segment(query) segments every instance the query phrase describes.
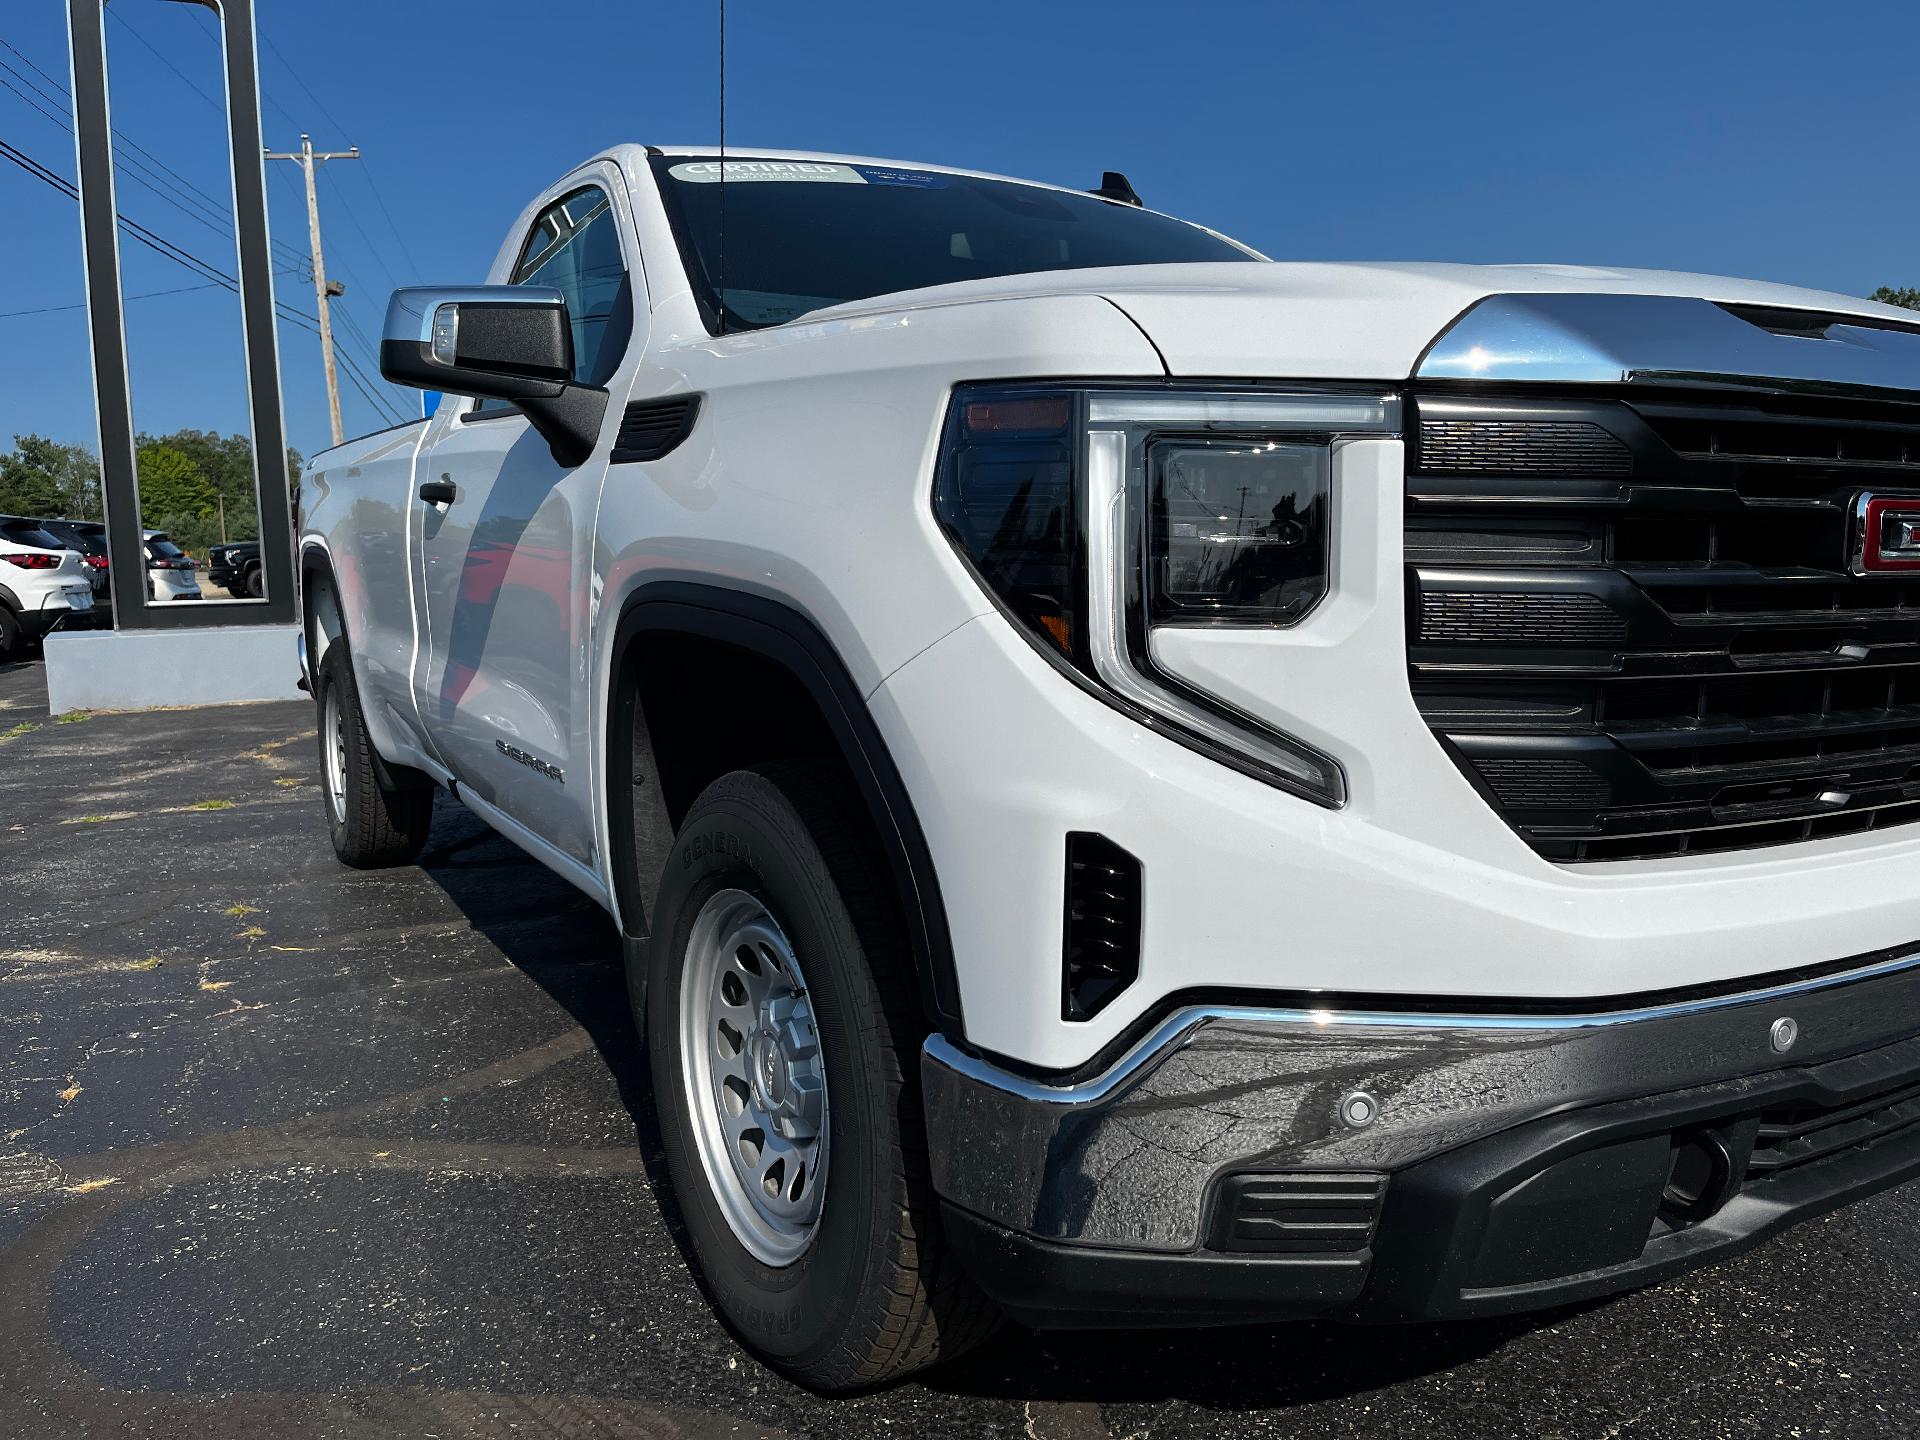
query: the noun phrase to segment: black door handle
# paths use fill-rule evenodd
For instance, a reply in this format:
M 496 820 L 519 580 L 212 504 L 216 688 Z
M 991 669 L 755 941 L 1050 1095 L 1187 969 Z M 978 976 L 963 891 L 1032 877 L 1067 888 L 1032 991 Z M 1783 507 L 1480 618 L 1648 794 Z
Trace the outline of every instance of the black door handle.
M 421 483 L 418 490 L 419 499 L 424 502 L 435 504 L 452 504 L 457 497 L 457 487 L 449 480 L 443 479 L 438 481 L 430 480 Z

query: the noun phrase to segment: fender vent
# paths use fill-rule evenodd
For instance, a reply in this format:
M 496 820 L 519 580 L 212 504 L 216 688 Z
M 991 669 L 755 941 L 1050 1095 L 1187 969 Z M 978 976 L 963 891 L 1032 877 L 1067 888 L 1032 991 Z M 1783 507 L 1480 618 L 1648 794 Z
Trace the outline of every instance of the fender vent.
M 1139 860 L 1100 834 L 1071 831 L 1066 840 L 1066 871 L 1063 1018 L 1072 1022 L 1092 1017 L 1138 977 L 1140 952 L 1142 870 Z
M 610 457 L 612 463 L 645 462 L 662 458 L 684 441 L 693 428 L 699 411 L 701 396 L 696 394 L 630 402 L 626 408 Z

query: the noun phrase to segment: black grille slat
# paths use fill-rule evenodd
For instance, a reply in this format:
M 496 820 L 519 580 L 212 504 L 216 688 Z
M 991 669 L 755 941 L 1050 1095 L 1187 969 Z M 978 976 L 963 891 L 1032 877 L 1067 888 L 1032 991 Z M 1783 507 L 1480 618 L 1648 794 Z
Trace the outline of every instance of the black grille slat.
M 1410 680 L 1428 722 L 1498 811 L 1547 858 L 1568 862 L 1717 852 L 1883 829 L 1920 820 L 1920 579 L 1857 578 L 1847 568 L 1853 499 L 1860 489 L 1920 495 L 1920 401 L 1643 387 L 1506 394 L 1465 384 L 1425 386 L 1415 394 L 1407 489 Z M 1603 433 L 1629 463 L 1605 473 L 1567 462 L 1569 436 Z
M 1856 1101 L 1827 1107 L 1799 1104 L 1763 1113 L 1747 1172 L 1750 1182 L 1877 1142 L 1920 1124 L 1920 1084 L 1910 1084 Z
M 1434 419 L 1422 427 L 1423 467 L 1434 472 L 1577 475 L 1624 475 L 1632 470 L 1632 453 L 1607 431 L 1591 423 L 1524 420 Z
M 1601 644 L 1625 639 L 1628 630 L 1625 620 L 1596 596 L 1581 594 L 1528 594 L 1433 591 L 1422 594 L 1420 632 L 1423 639 L 1437 643 L 1519 640 L 1543 636 L 1554 642 L 1570 644 Z

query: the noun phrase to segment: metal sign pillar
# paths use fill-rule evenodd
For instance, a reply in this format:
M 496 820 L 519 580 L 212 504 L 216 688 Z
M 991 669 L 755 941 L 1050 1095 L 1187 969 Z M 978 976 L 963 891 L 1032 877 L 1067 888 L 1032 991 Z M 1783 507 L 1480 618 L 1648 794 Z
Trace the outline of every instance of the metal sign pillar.
M 252 0 L 175 0 L 213 9 L 222 30 L 238 268 L 265 601 L 200 604 L 149 604 L 125 339 L 104 24 L 105 0 L 68 0 L 82 235 L 101 462 L 116 629 L 141 630 L 294 624 L 298 615 L 269 240 Z

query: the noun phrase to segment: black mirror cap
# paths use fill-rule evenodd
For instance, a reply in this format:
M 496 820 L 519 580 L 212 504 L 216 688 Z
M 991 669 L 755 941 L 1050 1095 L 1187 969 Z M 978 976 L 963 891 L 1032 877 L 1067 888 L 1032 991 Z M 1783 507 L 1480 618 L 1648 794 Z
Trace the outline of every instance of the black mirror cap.
M 574 383 L 571 321 L 563 296 L 556 289 L 528 286 L 486 286 L 461 289 L 412 287 L 395 291 L 388 308 L 380 351 L 381 374 L 392 383 L 454 395 L 512 401 L 548 443 L 555 462 L 570 469 L 587 461 L 597 443 L 609 398 L 605 388 Z
M 572 380 L 573 358 L 571 324 L 564 299 L 557 290 L 535 287 L 491 286 L 463 288 L 411 287 L 394 291 L 384 323 L 380 357 L 383 377 L 396 384 L 466 396 L 507 399 L 554 398 Z

